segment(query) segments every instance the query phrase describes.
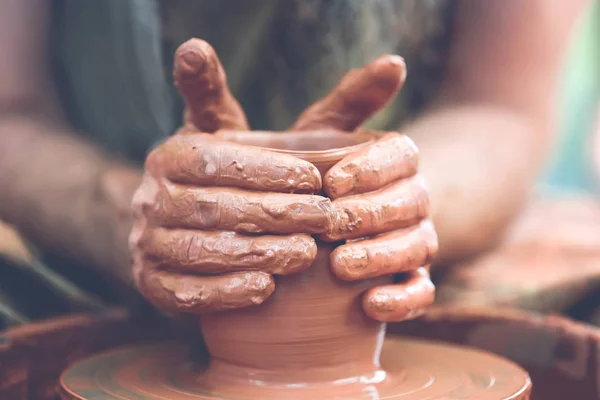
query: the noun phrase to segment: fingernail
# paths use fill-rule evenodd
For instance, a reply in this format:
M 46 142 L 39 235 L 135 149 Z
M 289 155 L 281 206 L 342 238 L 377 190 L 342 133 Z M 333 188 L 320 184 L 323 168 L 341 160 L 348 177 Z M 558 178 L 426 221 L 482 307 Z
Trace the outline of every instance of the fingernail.
M 273 279 L 270 275 L 263 273 L 246 273 L 243 279 L 244 291 L 255 294 L 254 297 L 256 299 L 266 299 L 274 290 L 274 283 Z
M 365 248 L 352 249 L 348 248 L 343 248 L 334 254 L 333 264 L 335 268 L 336 275 L 341 279 L 349 280 L 370 278 L 367 268 L 369 264 L 368 254 Z
M 179 59 L 181 60 L 181 63 L 177 65 L 178 69 L 182 72 L 186 74 L 197 74 L 205 68 L 206 64 L 206 58 L 201 54 L 196 51 L 192 50 L 188 50 L 179 55 Z
M 398 87 L 399 88 L 405 80 L 407 71 L 405 62 L 403 58 L 397 55 L 386 55 L 377 59 L 373 65 L 373 73 L 380 77 L 385 82 L 392 80 L 397 83 Z
M 394 311 L 396 307 L 395 308 L 396 303 L 392 297 L 388 294 L 384 292 L 377 292 L 372 298 L 370 302 L 374 310 L 378 313 L 382 313 L 386 314 Z
M 387 54 L 379 57 L 375 60 L 375 64 L 378 65 L 391 65 L 389 64 L 396 66 L 406 66 L 404 58 L 398 55 Z
M 419 309 L 410 310 L 404 318 L 404 320 L 410 320 L 418 318 L 424 315 L 426 311 L 426 309 L 424 308 L 417 308 Z
M 396 66 L 401 66 L 401 74 L 400 78 L 401 82 L 404 82 L 406 78 L 407 74 L 407 70 L 405 61 L 402 56 L 396 55 L 392 55 L 388 57 L 388 62 Z
M 405 61 L 404 60 L 401 56 L 397 55 L 390 55 L 388 59 L 390 63 L 394 64 L 395 65 L 405 65 Z

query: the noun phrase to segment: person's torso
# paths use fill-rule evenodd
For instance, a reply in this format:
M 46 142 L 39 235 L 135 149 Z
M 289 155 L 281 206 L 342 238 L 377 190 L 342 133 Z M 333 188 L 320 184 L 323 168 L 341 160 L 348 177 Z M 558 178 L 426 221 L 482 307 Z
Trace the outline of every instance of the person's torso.
M 409 78 L 397 101 L 371 122 L 372 127 L 385 128 L 394 125 L 416 113 L 428 100 L 443 69 L 453 0 L 328 1 L 290 0 L 281 3 L 274 0 L 224 1 L 180 0 L 161 1 L 155 0 L 56 0 L 54 40 L 58 81 L 63 105 L 74 127 L 111 152 L 141 162 L 151 146 L 173 132 L 181 121 L 182 103 L 171 81 L 172 56 L 177 46 L 191 37 L 203 38 L 213 45 L 223 62 L 233 92 L 241 102 L 254 129 L 285 129 L 304 108 L 331 89 L 348 69 L 355 68 L 384 53 L 398 53 L 406 59 L 409 70 Z

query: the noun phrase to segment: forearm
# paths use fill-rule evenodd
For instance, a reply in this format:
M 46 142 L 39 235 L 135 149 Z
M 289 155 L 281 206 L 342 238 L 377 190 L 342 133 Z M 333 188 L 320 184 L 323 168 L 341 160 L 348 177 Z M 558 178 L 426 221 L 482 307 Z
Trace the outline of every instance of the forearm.
M 403 131 L 415 140 L 420 150 L 421 169 L 430 188 L 433 216 L 440 242 L 439 264 L 446 264 L 475 254 L 496 243 L 511 220 L 526 199 L 547 153 L 551 135 L 545 135 L 535 131 L 544 128 L 537 126 L 524 116 L 500 108 L 481 106 L 465 106 L 461 107 L 447 107 L 424 116 Z
M 423 170 L 431 187 L 434 217 L 440 238 L 440 262 L 445 263 L 472 255 L 495 243 L 525 200 L 548 151 L 556 125 L 558 85 L 568 46 L 578 20 L 589 3 L 585 0 L 562 1 L 558 0 L 460 0 L 455 15 L 452 38 L 443 79 L 433 102 L 438 109 L 418 121 L 406 131 L 420 146 Z
M 127 236 L 131 226 L 129 209 L 131 197 L 140 180 L 140 174 L 134 169 L 107 158 L 91 144 L 77 138 L 62 128 L 52 128 L 50 124 L 24 116 L 4 116 L 0 122 L 0 218 L 12 223 L 31 240 L 42 248 L 68 255 L 85 265 L 99 268 L 122 279 L 129 279 L 129 259 L 127 245 Z

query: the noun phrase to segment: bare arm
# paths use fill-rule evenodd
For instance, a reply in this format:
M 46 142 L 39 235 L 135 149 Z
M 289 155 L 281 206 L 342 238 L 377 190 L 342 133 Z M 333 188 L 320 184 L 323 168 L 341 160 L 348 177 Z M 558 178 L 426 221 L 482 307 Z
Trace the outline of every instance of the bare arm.
M 589 2 L 584 0 L 566 2 L 561 0 L 492 0 L 488 1 L 462 0 L 459 5 L 457 25 L 450 57 L 450 64 L 439 95 L 430 111 L 406 129 L 405 133 L 414 138 L 421 151 L 422 169 L 430 186 L 434 218 L 440 241 L 440 263 L 447 263 L 483 250 L 495 242 L 526 199 L 552 143 L 557 113 L 557 92 L 561 67 L 577 20 Z
M 50 2 L 42 0 L 8 0 L 0 2 L 0 48 L 4 49 L 4 56 L 0 62 L 0 218 L 14 224 L 21 232 L 41 246 L 70 255 L 84 264 L 104 269 L 124 279 L 129 277 L 129 259 L 126 239 L 130 228 L 129 205 L 133 192 L 141 180 L 137 171 L 107 157 L 91 144 L 77 138 L 64 122 L 56 105 L 49 65 L 49 29 Z

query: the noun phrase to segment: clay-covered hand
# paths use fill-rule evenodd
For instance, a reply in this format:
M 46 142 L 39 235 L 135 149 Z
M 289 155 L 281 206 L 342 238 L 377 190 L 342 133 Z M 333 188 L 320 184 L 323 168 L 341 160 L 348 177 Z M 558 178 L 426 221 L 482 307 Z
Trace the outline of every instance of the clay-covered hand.
M 430 219 L 428 192 L 422 177 L 418 171 L 418 150 L 411 139 L 397 132 L 381 133 L 380 139 L 362 150 L 347 157 L 331 168 L 323 178 L 324 190 L 333 201 L 334 219 L 329 233 L 320 236 L 323 240 L 332 241 L 347 240 L 330 255 L 333 272 L 341 279 L 351 281 L 398 273 L 399 283 L 392 285 L 373 288 L 363 296 L 363 308 L 367 315 L 381 321 L 399 321 L 419 316 L 434 299 L 434 287 L 430 279 L 428 266 L 438 249 L 437 236 Z M 292 129 L 300 130 L 329 128 L 353 131 L 393 98 L 403 84 L 406 74 L 406 67 L 401 56 L 381 56 L 361 69 L 350 71 L 329 95 L 317 102 L 302 114 Z
M 134 196 L 134 225 L 130 238 L 134 280 L 144 296 L 160 309 L 175 312 L 200 313 L 236 308 L 262 303 L 274 290 L 273 274 L 289 274 L 310 267 L 316 255 L 316 244 L 311 234 L 326 233 L 330 226 L 331 200 L 310 194 L 321 190 L 321 175 L 312 164 L 294 157 L 220 140 L 209 134 L 221 129 L 249 130 L 245 115 L 228 90 L 224 71 L 213 49 L 205 42 L 195 39 L 182 44 L 175 55 L 174 79 L 187 104 L 184 127 L 151 153 L 146 160 L 143 183 Z

